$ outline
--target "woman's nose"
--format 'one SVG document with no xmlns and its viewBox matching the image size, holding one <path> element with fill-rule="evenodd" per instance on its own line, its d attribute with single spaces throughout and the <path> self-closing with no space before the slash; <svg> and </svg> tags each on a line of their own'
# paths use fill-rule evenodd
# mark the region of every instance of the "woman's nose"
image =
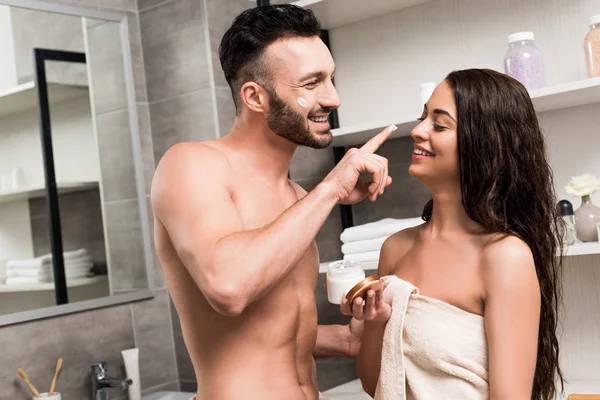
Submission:
<svg viewBox="0 0 600 400">
<path fill-rule="evenodd" d="M 412 138 L 416 140 L 418 139 L 421 141 L 427 140 L 428 136 L 426 128 L 426 121 L 421 121 L 417 126 L 413 128 L 410 134 Z"/>
</svg>

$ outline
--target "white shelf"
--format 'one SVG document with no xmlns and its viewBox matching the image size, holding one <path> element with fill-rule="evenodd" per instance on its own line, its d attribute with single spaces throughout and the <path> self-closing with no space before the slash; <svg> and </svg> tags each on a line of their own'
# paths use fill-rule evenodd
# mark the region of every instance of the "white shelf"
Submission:
<svg viewBox="0 0 600 400">
<path fill-rule="evenodd" d="M 54 281 L 50 283 L 31 284 L 13 285 L 6 285 L 0 284 L 0 293 L 13 293 L 20 292 L 43 291 L 55 291 L 55 286 Z M 75 279 L 67 279 L 67 287 L 70 288 L 77 287 L 99 283 L 103 281 L 107 280 L 107 275 L 101 275 L 97 276 L 93 276 L 85 278 Z"/>
<path fill-rule="evenodd" d="M 566 247 L 566 256 L 590 255 L 596 254 L 600 254 L 600 242 L 590 242 L 586 243 L 578 243 L 574 245 Z"/>
<path fill-rule="evenodd" d="M 323 29 L 332 29 L 346 25 L 369 19 L 420 4 L 425 3 L 432 0 L 373 0 L 369 1 L 361 0 L 299 0 L 291 3 L 312 10 L 320 21 Z"/>
<path fill-rule="evenodd" d="M 12 89 L 0 91 L 0 117 L 3 117 L 36 108 L 38 104 L 36 90 L 34 82 L 29 82 L 19 85 Z M 71 99 L 77 98 L 88 94 L 88 88 L 85 86 L 72 85 L 53 83 L 47 83 L 49 103 L 56 103 Z"/>
<path fill-rule="evenodd" d="M 583 80 L 539 89 L 530 92 L 533 103 L 538 113 L 548 111 L 568 108 L 600 102 L 600 78 L 591 78 Z"/>
<path fill-rule="evenodd" d="M 37 186 L 35 187 L 30 187 L 8 192 L 0 192 L 0 204 L 23 200 L 26 200 L 45 196 L 46 192 L 46 188 Z M 58 193 L 62 194 L 86 190 L 93 189 L 98 187 L 98 182 L 66 182 L 58 184 Z"/>
<path fill-rule="evenodd" d="M 538 113 L 596 103 L 600 103 L 600 78 L 593 78 L 539 89 L 529 92 L 533 103 Z M 395 123 L 398 128 L 390 138 L 406 137 L 418 123 L 414 114 L 403 118 L 374 121 L 332 130 L 333 138 L 333 146 L 351 147 L 363 144 L 390 124 Z"/>
</svg>

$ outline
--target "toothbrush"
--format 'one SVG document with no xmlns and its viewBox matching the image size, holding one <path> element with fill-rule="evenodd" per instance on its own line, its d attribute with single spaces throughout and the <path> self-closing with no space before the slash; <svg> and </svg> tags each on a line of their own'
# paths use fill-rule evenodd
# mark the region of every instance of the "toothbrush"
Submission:
<svg viewBox="0 0 600 400">
<path fill-rule="evenodd" d="M 56 366 L 54 375 L 50 387 L 48 394 L 48 396 L 52 396 L 54 394 L 54 390 L 56 385 L 56 382 L 59 372 L 61 369 L 63 363 L 63 359 L 59 358 Z"/>
<path fill-rule="evenodd" d="M 40 397 L 40 393 L 38 391 L 29 380 L 27 376 L 24 371 L 20 368 L 17 370 L 18 374 L 27 384 L 34 395 L 35 396 L 38 398 Z"/>
</svg>

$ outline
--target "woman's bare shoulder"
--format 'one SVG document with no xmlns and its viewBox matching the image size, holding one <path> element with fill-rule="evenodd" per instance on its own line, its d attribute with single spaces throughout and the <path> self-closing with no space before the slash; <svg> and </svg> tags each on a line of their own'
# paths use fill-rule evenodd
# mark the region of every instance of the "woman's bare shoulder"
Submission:
<svg viewBox="0 0 600 400">
<path fill-rule="evenodd" d="M 404 229 L 394 234 L 387 238 L 382 247 L 380 256 L 378 272 L 381 277 L 392 273 L 395 266 L 413 247 L 418 240 L 419 235 L 422 229 L 422 225 L 405 229 Z"/>
</svg>

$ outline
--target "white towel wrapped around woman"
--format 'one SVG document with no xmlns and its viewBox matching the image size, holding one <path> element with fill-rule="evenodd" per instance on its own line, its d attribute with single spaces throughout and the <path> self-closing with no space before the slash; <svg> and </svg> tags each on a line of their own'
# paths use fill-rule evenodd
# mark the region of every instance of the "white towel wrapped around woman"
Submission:
<svg viewBox="0 0 600 400">
<path fill-rule="evenodd" d="M 420 295 L 418 289 L 411 284 L 395 276 L 387 276 L 382 278 L 384 285 L 384 300 L 392 306 L 392 314 L 384 332 L 380 374 L 375 396 L 375 400 L 420 400 L 443 399 L 480 400 L 489 398 L 487 342 L 483 317 L 463 310 L 440 300 Z"/>
</svg>

